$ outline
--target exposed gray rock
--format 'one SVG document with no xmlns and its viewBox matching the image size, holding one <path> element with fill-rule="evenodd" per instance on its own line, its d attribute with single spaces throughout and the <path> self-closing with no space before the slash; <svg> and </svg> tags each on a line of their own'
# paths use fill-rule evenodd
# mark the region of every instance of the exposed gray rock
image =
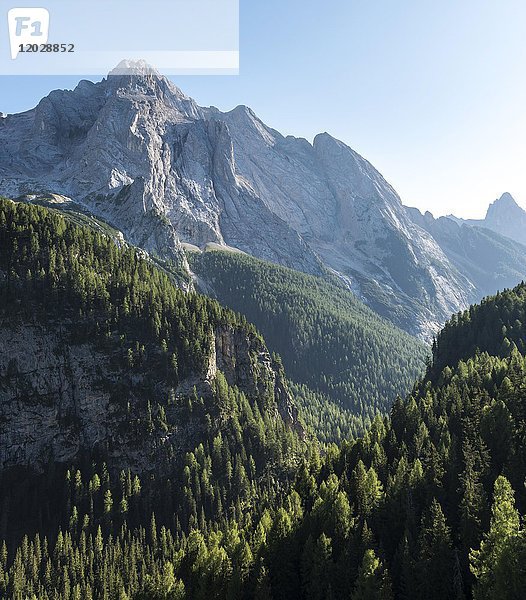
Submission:
<svg viewBox="0 0 526 600">
<path fill-rule="evenodd" d="M 458 223 L 463 223 L 474 226 L 484 227 L 503 236 L 507 237 L 526 246 L 526 211 L 518 205 L 510 193 L 504 193 L 501 197 L 493 202 L 489 207 L 485 219 L 479 220 L 464 220 L 449 216 Z"/>
<path fill-rule="evenodd" d="M 96 84 L 82 81 L 74 91 L 54 91 L 31 111 L 4 119 L 0 128 L 0 192 L 11 197 L 29 193 L 58 193 L 72 198 L 122 231 L 130 242 L 182 263 L 181 242 L 202 247 L 211 243 L 238 248 L 244 252 L 313 274 L 334 273 L 373 308 L 408 331 L 428 338 L 450 315 L 478 299 L 476 286 L 451 261 L 432 235 L 409 217 L 396 193 L 372 165 L 340 141 L 327 134 L 318 135 L 312 144 L 303 139 L 285 137 L 263 124 L 249 108 L 241 106 L 228 113 L 198 106 L 172 83 L 140 63 L 132 75 L 113 75 Z"/>
<path fill-rule="evenodd" d="M 297 408 L 288 389 L 282 369 L 273 361 L 266 347 L 260 339 L 229 326 L 218 328 L 215 333 L 215 351 L 212 355 L 215 359 L 215 368 L 219 369 L 225 376 L 229 385 L 238 387 L 250 396 L 264 397 L 269 395 L 275 399 L 276 407 L 276 417 L 280 416 L 288 427 L 294 430 L 304 439 L 307 434 L 299 417 Z"/>
<path fill-rule="evenodd" d="M 153 468 L 162 469 L 165 445 L 169 443 L 179 454 L 194 448 L 199 423 L 190 422 L 180 423 L 173 414 L 169 432 L 158 429 L 147 435 L 142 424 L 146 416 L 145 401 L 140 392 L 145 375 L 130 375 L 110 366 L 108 356 L 89 343 L 74 344 L 69 340 L 73 324 L 5 323 L 0 328 L 0 470 L 12 467 L 27 467 L 42 473 L 48 463 L 74 464 L 83 456 L 103 456 L 112 470 L 131 468 L 135 472 L 146 472 Z M 212 342 L 209 366 L 205 373 L 197 373 L 181 384 L 175 392 L 159 381 L 156 394 L 150 399 L 154 407 L 156 398 L 163 403 L 173 393 L 175 398 L 191 394 L 194 386 L 203 397 L 211 394 L 213 381 L 218 370 L 223 370 L 229 384 L 238 386 L 253 401 L 270 391 L 267 409 L 304 437 L 304 430 L 280 372 L 273 364 L 270 356 L 259 337 L 231 327 L 219 327 Z M 125 383 L 127 391 L 125 396 L 114 393 L 115 384 Z"/>
<path fill-rule="evenodd" d="M 451 263 L 470 281 L 475 285 L 477 296 L 481 298 L 487 295 L 493 294 L 498 290 L 513 287 L 526 277 L 526 248 L 520 244 L 495 232 L 488 228 L 480 226 L 471 226 L 459 220 L 454 220 L 450 217 L 442 217 L 435 219 L 431 213 L 427 212 L 423 215 L 416 208 L 407 208 L 408 214 L 416 224 L 430 233 L 440 246 Z"/>
</svg>

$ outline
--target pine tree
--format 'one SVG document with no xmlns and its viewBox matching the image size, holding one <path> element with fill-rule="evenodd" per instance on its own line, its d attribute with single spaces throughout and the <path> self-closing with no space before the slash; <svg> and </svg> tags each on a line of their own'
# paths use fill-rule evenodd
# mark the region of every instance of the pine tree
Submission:
<svg viewBox="0 0 526 600">
<path fill-rule="evenodd" d="M 446 523 L 445 517 L 438 501 L 434 498 L 430 507 L 423 516 L 419 541 L 419 551 L 417 567 L 419 575 L 420 595 L 427 600 L 442 600 L 450 597 L 453 591 L 454 556 L 450 530 Z"/>
<path fill-rule="evenodd" d="M 499 476 L 495 482 L 493 499 L 491 520 L 489 532 L 485 534 L 479 550 L 473 550 L 470 555 L 471 569 L 476 579 L 476 584 L 473 591 L 475 600 L 512 600 L 521 598 L 526 588 L 526 571 L 523 564 L 519 562 L 520 557 L 524 558 L 524 533 L 520 531 L 520 517 L 515 505 L 514 492 L 508 480 L 503 476 Z"/>
<path fill-rule="evenodd" d="M 261 557 L 258 567 L 254 596 L 254 600 L 273 600 L 272 592 L 271 588 L 269 575 L 263 559 Z"/>
<path fill-rule="evenodd" d="M 324 534 L 322 534 L 315 542 L 310 535 L 304 548 L 302 562 L 302 584 L 306 600 L 326 600 L 328 590 L 332 577 L 332 546 L 331 539 Z"/>
<path fill-rule="evenodd" d="M 390 579 L 380 560 L 377 557 L 373 549 L 367 549 L 364 554 L 355 588 L 351 596 L 351 600 L 392 600 L 393 594 Z"/>
<path fill-rule="evenodd" d="M 460 488 L 461 497 L 460 506 L 460 536 L 466 555 L 469 550 L 480 538 L 480 533 L 481 521 L 486 509 L 486 501 L 484 488 L 481 481 L 480 472 L 476 469 L 477 463 L 477 459 L 475 451 L 470 443 L 466 441 L 463 452 L 465 464 L 465 468 L 459 478 L 461 483 Z"/>
</svg>

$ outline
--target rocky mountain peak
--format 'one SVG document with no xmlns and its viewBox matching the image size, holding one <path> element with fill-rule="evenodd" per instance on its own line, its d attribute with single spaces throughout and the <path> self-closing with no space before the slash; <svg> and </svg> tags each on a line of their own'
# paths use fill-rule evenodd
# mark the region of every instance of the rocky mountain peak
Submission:
<svg viewBox="0 0 526 600">
<path fill-rule="evenodd" d="M 526 211 L 520 207 L 511 194 L 505 193 L 489 206 L 486 217 L 480 224 L 500 234 L 526 245 Z"/>
<path fill-rule="evenodd" d="M 502 194 L 502 195 L 498 200 L 497 202 L 506 202 L 514 204 L 517 204 L 515 200 L 512 195 L 508 192 L 506 192 Z"/>
<path fill-rule="evenodd" d="M 504 211 L 506 214 L 506 219 L 511 217 L 510 211 L 515 211 L 513 213 L 524 212 L 522 208 L 518 204 L 510 193 L 506 192 L 501 197 L 496 200 L 489 206 L 486 217 L 488 219 L 503 213 Z"/>
<path fill-rule="evenodd" d="M 101 82 L 106 97 L 126 98 L 140 102 L 148 101 L 163 104 L 169 109 L 174 108 L 187 118 L 192 119 L 200 118 L 200 110 L 196 103 L 172 82 L 145 61 L 123 61 L 108 74 L 106 79 Z"/>
<path fill-rule="evenodd" d="M 376 311 L 413 333 L 429 337 L 450 314 L 464 308 L 472 298 L 473 287 L 454 268 L 431 236 L 408 217 L 397 193 L 372 164 L 339 139 L 323 132 L 311 144 L 304 139 L 284 136 L 261 121 L 250 108 L 241 105 L 228 113 L 201 107 L 146 63 L 122 62 L 100 83 L 81 82 L 74 91 L 57 91 L 42 100 L 37 109 L 11 118 L 0 130 L 0 192 L 10 197 L 38 193 L 56 193 L 71 198 L 122 231 L 128 241 L 165 257 L 169 252 L 164 239 L 177 249 L 179 241 L 203 247 L 211 243 L 237 248 L 254 256 L 317 275 L 332 271 Z"/>
</svg>

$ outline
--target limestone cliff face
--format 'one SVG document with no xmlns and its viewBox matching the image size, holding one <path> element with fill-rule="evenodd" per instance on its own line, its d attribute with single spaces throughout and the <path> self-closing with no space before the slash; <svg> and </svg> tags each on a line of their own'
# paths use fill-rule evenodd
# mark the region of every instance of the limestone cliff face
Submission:
<svg viewBox="0 0 526 600">
<path fill-rule="evenodd" d="M 408 218 L 397 194 L 373 166 L 347 146 L 327 134 L 318 135 L 313 142 L 282 135 L 264 124 L 249 108 L 241 106 L 228 113 L 199 106 L 168 80 L 139 65 L 132 75 L 114 75 L 98 83 L 81 82 L 73 92 L 54 91 L 34 109 L 20 115 L 10 115 L 0 123 L 0 193 L 12 197 L 35 193 L 57 193 L 71 198 L 124 233 L 127 240 L 163 257 L 181 259 L 180 241 L 202 247 L 209 243 L 235 247 L 260 258 L 317 275 L 332 271 L 374 309 L 408 331 L 429 337 L 445 319 L 474 300 L 474 286 L 453 267 L 434 239 Z"/>
<path fill-rule="evenodd" d="M 237 330 L 230 326 L 216 329 L 214 344 L 215 348 L 215 368 L 219 369 L 225 376 L 229 384 L 238 387 L 250 396 L 267 396 L 275 399 L 275 418 L 282 418 L 285 424 L 297 432 L 303 440 L 307 436 L 299 416 L 297 408 L 288 389 L 281 367 L 273 361 L 266 347 L 259 337 L 248 335 L 241 330 Z"/>
<path fill-rule="evenodd" d="M 0 332 L 0 371 L 1 375 L 0 394 L 0 462 L 2 468 L 24 465 L 39 470 L 50 461 L 65 462 L 74 460 L 84 448 L 96 449 L 100 444 L 108 448 L 113 444 L 110 425 L 118 419 L 119 407 L 110 401 L 110 394 L 94 383 L 101 376 L 101 366 L 108 362 L 105 358 L 87 344 L 71 347 L 62 343 L 62 333 L 58 323 L 56 330 L 36 324 L 18 325 L 3 323 Z"/>
<path fill-rule="evenodd" d="M 258 337 L 232 327 L 220 327 L 215 333 L 207 372 L 196 374 L 173 390 L 163 381 L 150 381 L 148 375 L 131 373 L 116 366 L 114 358 L 90 343 L 76 344 L 70 340 L 73 324 L 3 323 L 0 327 L 0 469 L 27 467 L 42 472 L 49 463 L 73 464 L 83 457 L 103 457 L 111 469 L 131 468 L 138 473 L 161 468 L 166 458 L 164 450 L 167 446 L 181 454 L 193 448 L 201 424 L 191 421 L 179 422 L 177 410 L 168 411 L 169 429 L 146 428 L 147 411 L 143 392 L 146 383 L 152 391 L 150 401 L 153 408 L 171 395 L 175 398 L 188 394 L 195 385 L 201 395 L 212 394 L 211 385 L 218 369 L 224 372 L 229 384 L 238 386 L 252 400 L 271 390 L 269 409 L 276 419 L 283 418 L 288 425 L 303 433 L 294 404 L 279 371 L 275 370 L 270 355 Z"/>
<path fill-rule="evenodd" d="M 203 248 L 208 244 L 235 247 L 251 255 L 319 276 L 331 271 L 370 307 L 410 333 L 429 339 L 451 315 L 505 284 L 513 285 L 524 278 L 524 268 L 505 247 L 496 266 L 497 280 L 487 273 L 486 256 L 494 256 L 495 242 L 479 238 L 474 257 L 483 257 L 482 269 L 465 264 L 464 252 L 451 254 L 450 234 L 405 209 L 396 191 L 366 159 L 327 133 L 318 134 L 312 142 L 278 133 L 260 120 L 249 107 L 240 106 L 229 112 L 201 107 L 169 81 L 140 63 L 130 75 L 115 74 L 97 83 L 83 81 L 72 91 L 53 91 L 32 110 L 0 119 L 0 193 L 9 197 L 60 194 L 124 233 L 125 240 L 188 270 L 183 251 L 183 242 Z M 507 193 L 491 207 L 485 220 L 472 222 L 524 243 L 526 214 Z M 470 253 L 473 247 L 469 234 L 458 241 Z M 506 247 L 506 239 L 496 243 Z"/>
</svg>

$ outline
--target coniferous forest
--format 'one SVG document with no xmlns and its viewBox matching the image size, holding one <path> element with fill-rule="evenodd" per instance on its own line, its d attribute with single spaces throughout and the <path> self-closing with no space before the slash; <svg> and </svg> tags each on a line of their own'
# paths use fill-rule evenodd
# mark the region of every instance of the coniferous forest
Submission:
<svg viewBox="0 0 526 600">
<path fill-rule="evenodd" d="M 56 393 L 43 394 L 31 371 L 17 360 L 17 347 L 1 349 L 11 356 L 0 374 L 2 445 L 0 489 L 0 597 L 8 599 L 90 599 L 427 600 L 457 599 L 520 600 L 526 591 L 526 532 L 522 518 L 526 511 L 526 284 L 502 292 L 450 320 L 434 342 L 427 370 L 405 397 L 376 405 L 366 432 L 334 444 L 326 433 L 317 440 L 314 417 L 307 428 L 295 406 L 295 397 L 308 416 L 313 387 L 324 395 L 339 394 L 344 405 L 348 388 L 308 380 L 312 357 L 303 345 L 296 365 L 281 345 L 282 360 L 268 351 L 262 336 L 244 317 L 199 294 L 183 292 L 142 253 L 39 207 L 0 201 L 0 297 L 2 328 L 22 345 L 29 335 L 48 341 L 64 373 Z M 67 431 L 70 445 L 80 444 L 73 461 L 56 461 L 50 444 L 49 455 L 38 457 L 38 469 L 23 463 L 23 453 L 11 453 L 6 425 L 15 429 L 9 410 L 27 419 L 52 414 L 59 432 Z M 81 355 L 86 375 L 95 356 L 89 402 L 104 404 L 105 423 L 99 423 L 98 444 L 90 446 L 80 407 L 83 379 L 70 392 L 64 382 Z M 300 340 L 302 322 L 343 336 L 341 327 L 307 319 L 308 293 L 297 306 L 299 316 L 287 317 Z M 387 372 L 394 358 L 381 356 L 386 347 L 379 343 L 367 369 Z M 265 290 L 279 286 L 267 272 L 261 285 L 262 299 L 249 299 L 253 310 L 265 308 Z M 367 406 L 367 385 L 354 388 L 348 406 Z M 268 313 L 283 323 L 272 297 Z"/>
<path fill-rule="evenodd" d="M 244 254 L 214 250 L 201 253 L 190 253 L 189 258 L 195 273 L 205 282 L 219 302 L 246 316 L 261 332 L 270 348 L 281 356 L 288 376 L 295 382 L 296 395 L 304 418 L 323 442 L 340 442 L 351 434 L 360 435 L 377 413 L 385 414 L 397 396 L 409 393 L 416 378 L 422 374 L 427 351 L 425 345 L 380 317 L 360 301 L 334 278 L 323 279 L 257 259 Z"/>
</svg>

